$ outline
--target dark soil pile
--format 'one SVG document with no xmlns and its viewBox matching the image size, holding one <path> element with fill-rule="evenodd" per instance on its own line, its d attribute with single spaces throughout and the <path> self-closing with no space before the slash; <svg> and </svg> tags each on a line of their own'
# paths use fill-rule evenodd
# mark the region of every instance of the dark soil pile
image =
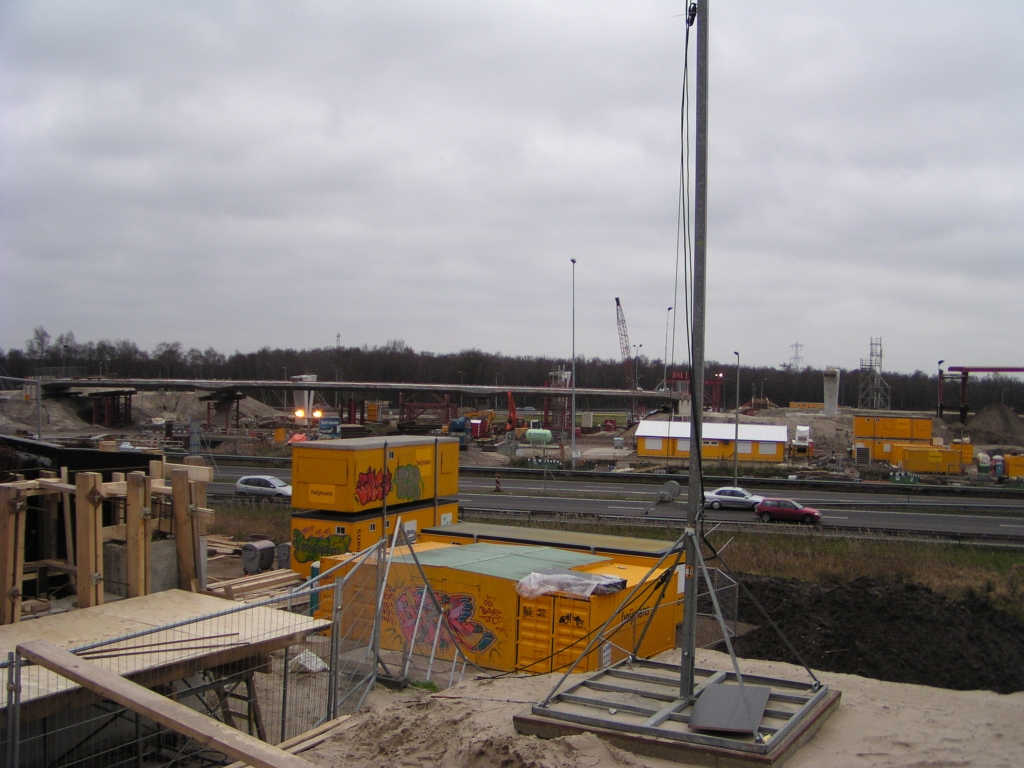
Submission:
<svg viewBox="0 0 1024 768">
<path fill-rule="evenodd" d="M 1008 407 L 1000 403 L 996 403 L 984 406 L 966 425 L 963 431 L 970 436 L 973 443 L 985 445 L 1024 445 L 1024 422 Z"/>
<path fill-rule="evenodd" d="M 1024 690 L 1024 624 L 980 599 L 952 601 L 920 585 L 889 582 L 865 577 L 844 585 L 829 585 L 746 575 L 742 581 L 812 668 L 861 676 L 887 681 L 917 684 L 960 690 L 988 689 L 1004 694 Z M 795 658 L 741 590 L 738 619 L 760 626 L 734 642 L 738 656 L 795 663 Z M 715 650 L 726 651 L 723 642 Z"/>
</svg>

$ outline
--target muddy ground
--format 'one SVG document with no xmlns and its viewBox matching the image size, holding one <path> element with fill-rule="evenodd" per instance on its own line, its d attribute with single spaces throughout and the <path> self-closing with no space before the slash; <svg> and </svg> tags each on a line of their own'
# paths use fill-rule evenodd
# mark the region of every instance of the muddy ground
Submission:
<svg viewBox="0 0 1024 768">
<path fill-rule="evenodd" d="M 747 575 L 742 580 L 812 669 L 858 675 L 885 681 L 916 684 L 959 690 L 989 690 L 1001 693 L 1024 691 L 1024 624 L 977 597 L 954 602 L 922 586 L 862 578 L 846 584 L 832 585 Z M 760 626 L 734 641 L 738 656 L 794 663 L 794 657 L 749 599 L 741 590 L 739 620 Z M 724 643 L 714 647 L 725 651 Z"/>
</svg>

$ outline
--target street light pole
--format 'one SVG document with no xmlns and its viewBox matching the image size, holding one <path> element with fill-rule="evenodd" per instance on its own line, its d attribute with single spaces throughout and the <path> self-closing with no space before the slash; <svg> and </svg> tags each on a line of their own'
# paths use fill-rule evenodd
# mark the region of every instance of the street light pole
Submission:
<svg viewBox="0 0 1024 768">
<path fill-rule="evenodd" d="M 739 444 L 739 434 L 738 430 L 739 426 L 740 402 L 740 357 L 738 351 L 733 351 L 736 356 L 736 405 L 735 422 L 734 445 L 734 487 L 738 486 L 738 466 Z"/>
<path fill-rule="evenodd" d="M 571 462 L 573 471 L 577 469 L 576 454 L 576 385 L 575 324 L 575 271 L 576 259 L 571 257 L 572 269 L 572 368 L 571 372 L 572 382 L 571 423 Z"/>
<path fill-rule="evenodd" d="M 665 350 L 663 362 L 663 380 L 662 385 L 663 389 L 668 390 L 667 379 L 668 346 L 668 335 L 670 318 L 673 307 L 671 306 L 667 308 L 665 339 Z"/>
</svg>

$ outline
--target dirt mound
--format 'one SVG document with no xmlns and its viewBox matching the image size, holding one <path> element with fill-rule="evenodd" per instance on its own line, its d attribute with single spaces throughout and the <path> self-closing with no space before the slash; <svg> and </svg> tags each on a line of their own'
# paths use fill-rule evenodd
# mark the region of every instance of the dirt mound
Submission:
<svg viewBox="0 0 1024 768">
<path fill-rule="evenodd" d="M 207 419 L 207 403 L 199 400 L 200 393 L 193 391 L 159 391 L 157 392 L 139 392 L 133 399 L 133 414 L 137 421 L 144 422 L 155 417 L 175 421 L 187 421 L 192 418 Z M 255 418 L 268 418 L 280 415 L 275 409 L 253 398 L 249 397 L 240 401 L 240 417 L 244 419 Z M 224 417 L 221 410 L 219 418 L 221 425 Z M 234 406 L 232 406 L 231 424 L 234 418 Z"/>
<path fill-rule="evenodd" d="M 984 407 L 965 425 L 964 430 L 976 444 L 1024 445 L 1024 422 L 1008 407 L 1000 403 L 995 403 Z"/>
<path fill-rule="evenodd" d="M 1024 690 L 1024 624 L 982 600 L 951 601 L 920 585 L 896 583 L 863 577 L 844 585 L 829 585 L 774 578 L 750 576 L 742 580 L 812 668 L 898 682 L 962 690 L 992 690 L 1003 694 Z M 774 630 L 764 622 L 750 600 L 741 593 L 739 619 L 763 625 L 735 641 L 738 656 L 791 662 L 795 661 Z"/>
</svg>

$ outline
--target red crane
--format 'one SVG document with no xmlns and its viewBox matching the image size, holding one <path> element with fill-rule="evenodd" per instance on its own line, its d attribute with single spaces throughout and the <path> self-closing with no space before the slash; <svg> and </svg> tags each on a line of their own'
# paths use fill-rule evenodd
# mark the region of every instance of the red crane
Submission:
<svg viewBox="0 0 1024 768">
<path fill-rule="evenodd" d="M 623 361 L 626 381 L 626 387 L 631 390 L 635 389 L 635 378 L 632 358 L 626 323 L 623 310 L 621 306 L 620 299 L 615 297 L 618 332 L 620 345 L 620 349 Z"/>
</svg>

